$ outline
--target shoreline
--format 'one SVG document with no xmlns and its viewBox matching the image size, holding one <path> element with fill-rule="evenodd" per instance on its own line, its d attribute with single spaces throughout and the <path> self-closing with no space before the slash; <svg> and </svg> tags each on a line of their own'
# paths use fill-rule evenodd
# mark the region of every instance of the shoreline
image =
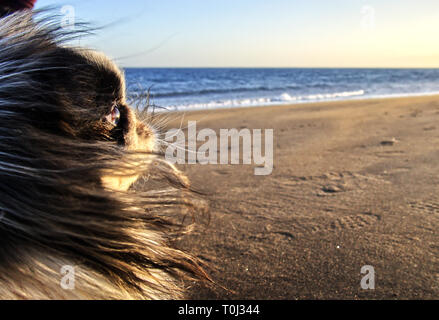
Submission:
<svg viewBox="0 0 439 320">
<path fill-rule="evenodd" d="M 402 95 L 392 96 L 386 95 L 382 96 L 362 97 L 346 99 L 332 100 L 310 101 L 300 101 L 296 102 L 292 101 L 287 101 L 284 103 L 273 102 L 273 103 L 257 105 L 258 104 L 252 105 L 228 106 L 224 106 L 204 108 L 187 108 L 186 110 L 182 110 L 185 108 L 175 109 L 160 109 L 155 112 L 158 113 L 187 113 L 211 111 L 225 110 L 257 108 L 273 107 L 277 107 L 297 105 L 297 106 L 306 105 L 333 103 L 356 102 L 375 100 L 379 101 L 380 100 L 407 99 L 413 98 L 432 97 L 439 96 L 439 91 L 436 92 L 426 93 L 415 94 L 417 93 Z M 167 106 L 162 108 L 168 108 Z"/>
<path fill-rule="evenodd" d="M 203 109 L 189 110 L 185 111 L 181 110 L 167 110 L 163 111 L 163 114 L 168 113 L 172 115 L 176 114 L 195 115 L 201 114 L 226 113 L 238 113 L 243 110 L 254 111 L 264 109 L 281 110 L 285 108 L 295 108 L 299 109 L 316 107 L 345 106 L 352 103 L 357 104 L 381 103 L 386 102 L 392 103 L 400 101 L 402 102 L 417 101 L 423 101 L 426 99 L 435 99 L 439 100 L 439 93 L 429 95 L 425 95 L 402 97 L 367 98 L 357 99 L 336 100 L 311 102 L 289 103 L 284 104 L 262 105 L 242 107 L 233 107 L 221 108 Z"/>
</svg>

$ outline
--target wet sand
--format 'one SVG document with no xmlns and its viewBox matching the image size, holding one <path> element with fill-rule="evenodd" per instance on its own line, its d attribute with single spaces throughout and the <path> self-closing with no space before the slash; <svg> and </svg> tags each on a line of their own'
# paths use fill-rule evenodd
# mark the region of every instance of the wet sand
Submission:
<svg viewBox="0 0 439 320">
<path fill-rule="evenodd" d="M 421 299 L 439 299 L 439 96 L 352 101 L 190 112 L 185 115 L 184 125 L 190 120 L 197 120 L 198 129 L 211 128 L 217 131 L 221 128 L 274 128 L 274 170 L 270 176 L 254 176 L 254 165 L 180 165 L 190 178 L 195 187 L 205 192 L 210 203 L 210 223 L 199 222 L 194 232 L 178 244 L 182 247 L 194 253 L 210 265 L 209 273 L 218 284 L 228 289 L 195 286 L 191 291 L 191 299 Z M 360 272 L 363 265 L 372 265 L 375 271 L 375 290 L 363 290 L 359 284 L 363 276 Z M 170 123 L 169 127 L 179 126 L 179 119 Z"/>
</svg>

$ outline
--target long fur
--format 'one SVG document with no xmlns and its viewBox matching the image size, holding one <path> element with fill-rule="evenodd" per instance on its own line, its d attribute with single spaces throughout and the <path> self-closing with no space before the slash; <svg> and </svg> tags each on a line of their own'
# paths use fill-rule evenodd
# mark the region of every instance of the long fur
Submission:
<svg viewBox="0 0 439 320">
<path fill-rule="evenodd" d="M 167 218 L 189 214 L 199 206 L 191 198 L 186 178 L 176 169 L 162 160 L 151 150 L 139 150 L 137 141 L 131 141 L 127 134 L 129 128 L 110 130 L 102 119 L 115 99 L 124 104 L 124 90 L 123 75 L 106 57 L 85 50 L 68 47 L 65 42 L 77 36 L 77 32 L 64 31 L 55 19 L 48 18 L 40 13 L 20 12 L 0 19 L 0 299 L 182 299 L 189 279 L 209 279 L 196 258 L 173 247 L 172 243 L 185 229 Z M 102 177 L 141 177 L 145 175 L 164 178 L 167 182 L 159 188 L 150 186 L 148 180 L 140 191 L 116 190 L 105 187 Z M 75 290 L 65 290 L 60 287 L 61 271 L 63 265 L 75 266 Z M 139 123 L 137 134 L 152 134 L 153 130 Z"/>
</svg>

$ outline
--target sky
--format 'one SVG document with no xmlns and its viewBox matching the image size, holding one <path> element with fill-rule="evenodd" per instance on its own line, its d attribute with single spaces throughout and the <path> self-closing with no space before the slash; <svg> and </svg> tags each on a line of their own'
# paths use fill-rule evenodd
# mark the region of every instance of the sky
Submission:
<svg viewBox="0 0 439 320">
<path fill-rule="evenodd" d="M 439 67 L 439 1 L 435 0 L 234 0 L 76 0 L 67 1 L 37 0 L 36 9 L 55 4 L 65 22 L 89 22 L 93 26 L 102 27 L 95 36 L 80 40 L 81 44 L 104 52 L 125 67 L 358 67 L 362 68 L 373 67 L 387 68 L 392 67 L 418 67 L 422 68 Z"/>
</svg>

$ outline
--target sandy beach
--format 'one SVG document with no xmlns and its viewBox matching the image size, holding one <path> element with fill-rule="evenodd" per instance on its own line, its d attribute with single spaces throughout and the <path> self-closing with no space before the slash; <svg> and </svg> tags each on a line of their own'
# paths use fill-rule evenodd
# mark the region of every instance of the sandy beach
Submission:
<svg viewBox="0 0 439 320">
<path fill-rule="evenodd" d="M 195 187 L 207 193 L 210 206 L 210 224 L 200 219 L 195 231 L 178 245 L 193 252 L 211 266 L 209 273 L 220 286 L 211 288 L 196 286 L 191 290 L 193 299 L 403 299 L 407 298 L 424 299 L 439 298 L 439 183 L 439 96 L 333 102 L 297 105 L 187 112 L 184 122 L 196 119 L 198 128 L 211 128 L 217 131 L 221 128 L 274 128 L 274 170 L 270 176 L 254 176 L 252 165 L 179 165 L 187 173 Z M 375 271 L 375 290 L 365 290 L 359 285 L 363 276 L 360 272 L 363 265 L 373 266 Z M 178 128 L 181 118 L 168 125 Z"/>
</svg>

